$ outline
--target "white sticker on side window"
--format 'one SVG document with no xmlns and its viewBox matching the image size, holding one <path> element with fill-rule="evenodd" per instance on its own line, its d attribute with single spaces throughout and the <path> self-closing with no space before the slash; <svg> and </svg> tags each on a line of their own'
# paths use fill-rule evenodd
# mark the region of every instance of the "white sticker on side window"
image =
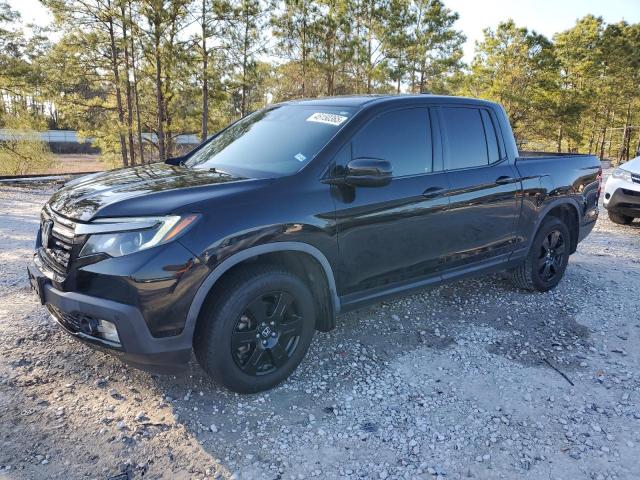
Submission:
<svg viewBox="0 0 640 480">
<path fill-rule="evenodd" d="M 305 120 L 311 122 L 323 123 L 332 125 L 337 126 L 344 122 L 349 117 L 341 115 L 327 113 L 315 112 Z"/>
</svg>

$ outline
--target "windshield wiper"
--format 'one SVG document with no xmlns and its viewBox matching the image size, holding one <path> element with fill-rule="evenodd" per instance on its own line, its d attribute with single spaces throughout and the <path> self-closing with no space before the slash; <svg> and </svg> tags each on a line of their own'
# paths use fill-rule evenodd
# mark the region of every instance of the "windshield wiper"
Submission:
<svg viewBox="0 0 640 480">
<path fill-rule="evenodd" d="M 209 167 L 209 172 L 218 174 L 226 176 L 233 176 L 233 175 L 225 171 L 218 169 L 215 167 L 211 167 L 210 169 Z"/>
</svg>

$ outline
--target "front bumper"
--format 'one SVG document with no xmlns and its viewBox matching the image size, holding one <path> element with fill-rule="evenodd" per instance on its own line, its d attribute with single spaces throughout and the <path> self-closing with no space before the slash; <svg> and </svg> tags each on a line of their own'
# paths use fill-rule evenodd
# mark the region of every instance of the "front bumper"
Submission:
<svg viewBox="0 0 640 480">
<path fill-rule="evenodd" d="M 133 306 L 76 292 L 64 292 L 54 288 L 50 280 L 35 263 L 28 264 L 28 272 L 32 285 L 39 290 L 40 301 L 45 304 L 53 317 L 69 334 L 93 347 L 114 355 L 126 363 L 141 369 L 158 373 L 174 373 L 185 368 L 190 359 L 192 346 L 192 340 L 186 331 L 176 336 L 156 338 L 152 336 L 140 311 Z M 89 333 L 82 326 L 82 319 L 105 320 L 114 324 L 119 335 L 119 343 L 110 342 Z"/>
<path fill-rule="evenodd" d="M 617 189 L 606 199 L 605 208 L 609 211 L 631 217 L 640 217 L 640 191 L 636 191 L 620 188 Z"/>
<path fill-rule="evenodd" d="M 603 204 L 606 209 L 615 213 L 633 217 L 640 217 L 640 183 L 632 181 L 610 177 L 607 181 L 605 186 Z"/>
</svg>

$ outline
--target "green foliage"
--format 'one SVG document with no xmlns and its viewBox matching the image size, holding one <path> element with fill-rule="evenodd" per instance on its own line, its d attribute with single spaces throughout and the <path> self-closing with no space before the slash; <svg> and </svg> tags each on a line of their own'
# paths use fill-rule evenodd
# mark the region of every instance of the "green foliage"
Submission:
<svg viewBox="0 0 640 480">
<path fill-rule="evenodd" d="M 556 87 L 553 85 L 555 66 L 552 45 L 545 37 L 516 26 L 511 20 L 499 24 L 496 30 L 488 29 L 484 30 L 484 39 L 476 46 L 476 53 L 467 82 L 466 89 L 470 95 L 497 101 L 503 105 L 510 118 L 517 143 L 521 145 L 544 136 L 544 125 L 538 121 L 550 115 L 550 101 L 545 94 Z"/>
<path fill-rule="evenodd" d="M 500 24 L 496 31 L 486 30 L 484 38 L 477 46 L 475 58 L 461 91 L 466 94 L 494 100 L 503 104 L 512 122 L 519 146 L 531 150 L 583 151 L 622 161 L 632 156 L 640 141 L 638 105 L 640 98 L 640 46 L 638 34 L 640 26 L 623 23 L 606 25 L 601 18 L 587 16 L 578 20 L 573 28 L 556 35 L 552 42 L 534 32 L 518 27 L 511 21 Z M 634 147 L 632 137 L 637 143 Z"/>
<path fill-rule="evenodd" d="M 52 157 L 46 144 L 40 140 L 36 129 L 32 118 L 22 116 L 12 116 L 5 118 L 5 134 L 10 138 L 0 142 L 0 175 L 21 175 L 36 172 L 42 172 L 52 165 Z"/>
<path fill-rule="evenodd" d="M 271 102 L 324 95 L 425 92 L 468 95 L 501 102 L 510 117 L 520 148 L 592 152 L 623 161 L 636 151 L 640 141 L 640 24 L 606 24 L 601 18 L 586 16 L 550 40 L 509 20 L 485 31 L 469 67 L 462 62 L 463 33 L 456 29 L 457 13 L 447 8 L 442 0 L 40 0 L 54 12 L 55 43 L 48 40 L 50 32 L 33 29 L 25 37 L 18 14 L 0 0 L 0 127 L 20 123 L 21 129 L 70 128 L 93 140 L 110 164 L 126 165 L 163 159 L 181 153 L 175 137 L 186 132 L 206 137 L 232 121 Z M 12 156 L 47 157 L 40 147 L 19 140 Z"/>
</svg>

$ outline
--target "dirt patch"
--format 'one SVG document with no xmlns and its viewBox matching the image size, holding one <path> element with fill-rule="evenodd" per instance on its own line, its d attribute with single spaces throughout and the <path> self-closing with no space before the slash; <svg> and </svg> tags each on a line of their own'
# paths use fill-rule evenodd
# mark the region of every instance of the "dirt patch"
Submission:
<svg viewBox="0 0 640 480">
<path fill-rule="evenodd" d="M 0 479 L 81 478 L 377 478 L 640 479 L 637 453 L 640 442 L 640 301 L 640 238 L 637 226 L 616 226 L 602 214 L 594 232 L 571 258 L 567 274 L 556 290 L 542 295 L 517 291 L 501 276 L 490 276 L 452 284 L 341 316 L 336 331 L 316 334 L 308 356 L 288 381 L 270 392 L 246 396 L 235 395 L 214 384 L 193 361 L 184 376 L 155 376 L 129 368 L 112 357 L 89 349 L 62 332 L 30 293 L 24 269 L 31 254 L 39 209 L 52 191 L 2 187 L 0 193 L 4 213 L 0 218 L 0 260 L 4 268 L 0 281 Z M 575 386 L 541 361 L 543 357 L 568 376 Z"/>
</svg>

